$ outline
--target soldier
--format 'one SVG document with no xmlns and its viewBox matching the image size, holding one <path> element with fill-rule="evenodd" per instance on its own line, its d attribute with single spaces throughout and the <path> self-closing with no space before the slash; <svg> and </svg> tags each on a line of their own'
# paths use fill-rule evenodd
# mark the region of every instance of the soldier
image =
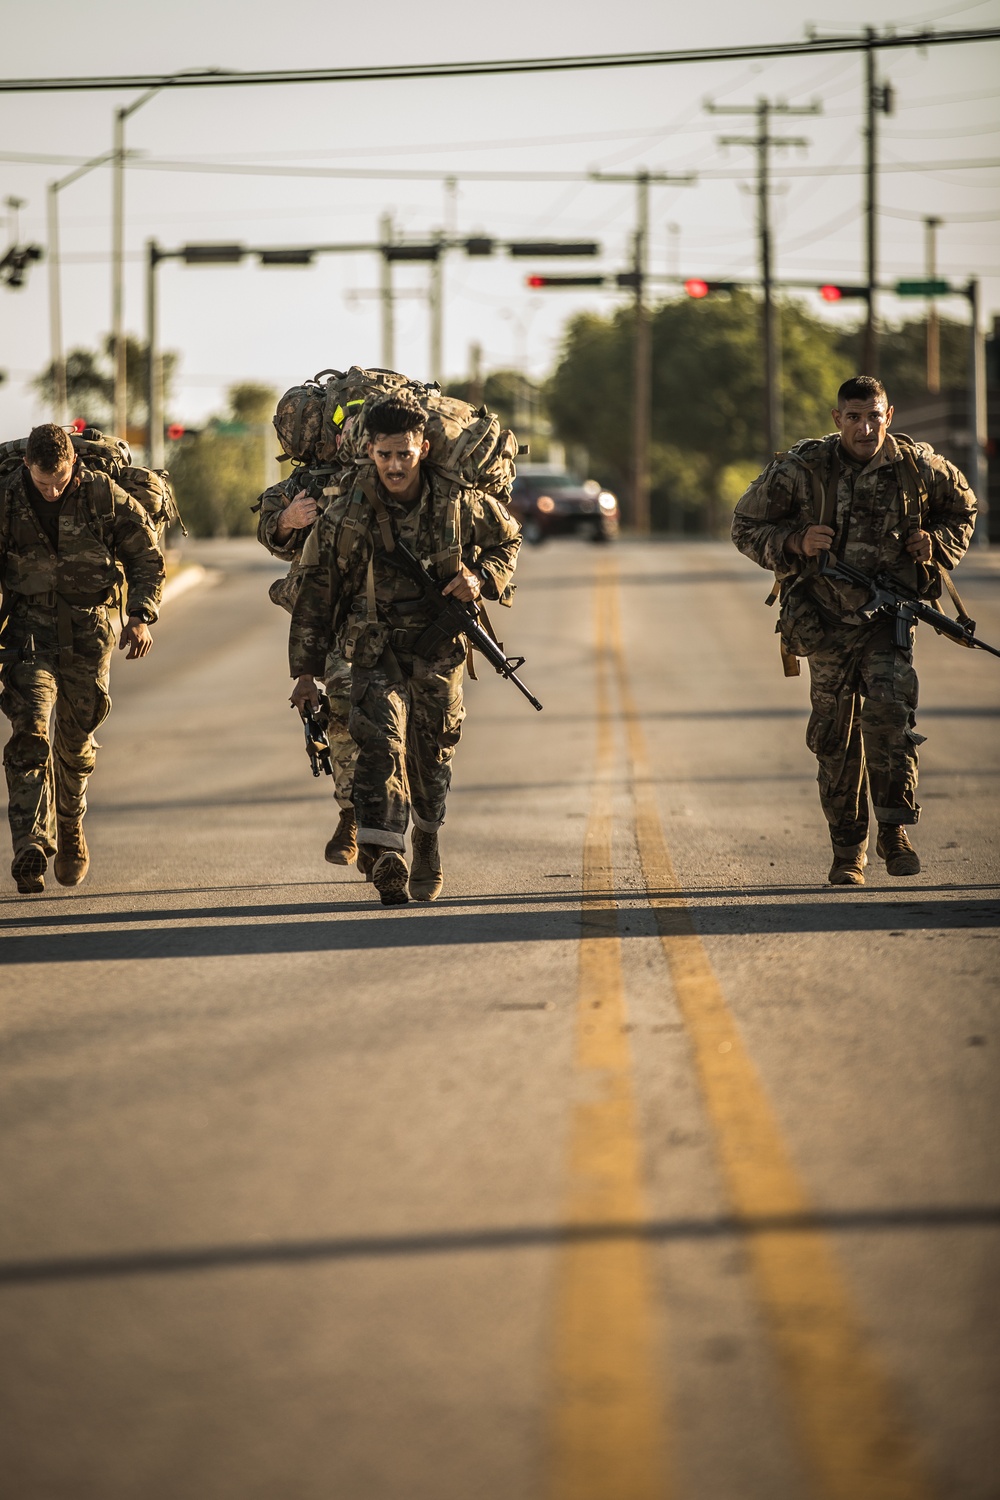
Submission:
<svg viewBox="0 0 1000 1500">
<path fill-rule="evenodd" d="M 894 644 L 895 622 L 881 615 L 868 620 L 857 611 L 865 602 L 864 590 L 819 573 L 817 559 L 827 553 L 871 576 L 881 571 L 923 599 L 937 598 L 941 589 L 941 569 L 953 569 L 968 550 L 977 504 L 963 473 L 929 446 L 889 432 L 893 411 L 881 382 L 863 374 L 843 383 L 832 415 L 838 431 L 822 439 L 803 441 L 777 456 L 739 500 L 733 522 L 733 541 L 743 553 L 774 573 L 780 583 L 782 655 L 809 657 L 812 711 L 805 738 L 818 760 L 820 800 L 830 828 L 834 855 L 828 882 L 840 886 L 863 886 L 868 835 L 870 791 L 878 828 L 876 850 L 891 877 L 919 874 L 920 862 L 905 829 L 917 823 L 917 746 L 924 741 L 915 728 L 918 682 L 912 663 L 912 647 Z"/>
<path fill-rule="evenodd" d="M 462 635 L 442 644 L 423 637 L 433 619 L 416 583 L 393 565 L 390 556 L 397 537 L 438 575 L 444 593 L 466 603 L 482 598 L 511 602 L 510 580 L 520 542 L 520 530 L 503 505 L 486 493 L 447 483 L 421 463 L 428 453 L 423 410 L 411 397 L 385 397 L 367 409 L 368 459 L 340 498 L 329 505 L 311 536 L 303 557 L 303 581 L 294 607 L 290 638 L 290 670 L 296 679 L 292 703 L 316 702 L 315 676 L 323 676 L 332 644 L 352 664 L 350 731 L 359 749 L 353 784 L 360 852 L 372 862 L 372 878 L 384 906 L 436 899 L 444 883 L 438 840 L 451 778 L 451 766 L 464 718 L 462 675 L 467 643 Z M 412 869 L 406 868 L 404 836 L 412 814 Z"/>
<path fill-rule="evenodd" d="M 109 669 L 114 640 L 107 607 L 117 593 L 120 563 L 127 581 L 127 620 L 119 644 L 130 660 L 145 657 L 153 642 L 148 627 L 157 617 L 164 573 L 163 559 L 142 508 L 103 473 L 85 468 L 63 428 L 46 423 L 29 433 L 23 463 L 0 483 L 0 576 L 3 588 L 2 710 L 13 726 L 4 754 L 13 849 L 12 873 L 20 893 L 43 892 L 47 860 L 54 855 L 56 880 L 69 887 L 81 882 L 90 862 L 82 822 L 86 809 L 86 786 L 95 762 L 94 732 L 110 712 Z"/>
<path fill-rule="evenodd" d="M 297 588 L 299 562 L 306 539 L 328 497 L 330 470 L 298 468 L 283 481 L 267 489 L 259 499 L 258 539 L 274 556 L 291 563 L 291 573 L 271 586 L 273 601 L 290 610 Z M 334 774 L 334 795 L 340 810 L 338 825 L 324 848 L 325 859 L 332 864 L 349 865 L 357 859 L 356 821 L 353 803 L 353 776 L 357 750 L 348 728 L 350 708 L 350 666 L 331 649 L 326 660 L 324 684 L 329 703 L 329 717 L 325 724 Z"/>
</svg>

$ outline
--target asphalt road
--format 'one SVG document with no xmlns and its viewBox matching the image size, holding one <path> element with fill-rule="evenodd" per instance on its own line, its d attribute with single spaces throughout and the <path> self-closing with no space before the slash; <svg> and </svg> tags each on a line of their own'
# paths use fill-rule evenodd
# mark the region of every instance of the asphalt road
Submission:
<svg viewBox="0 0 1000 1500">
<path fill-rule="evenodd" d="M 265 597 L 274 566 L 251 542 L 199 544 L 212 576 L 168 608 L 146 663 L 117 662 L 88 823 L 93 869 L 83 887 L 30 899 L 2 890 L 3 1131 L 0 1216 L 0 1471 L 9 1500 L 979 1500 L 997 1496 L 997 979 L 1000 930 L 1000 662 L 920 633 L 923 875 L 893 882 L 876 860 L 864 891 L 826 888 L 828 848 L 804 736 L 806 683 L 782 678 L 762 574 L 724 545 L 552 544 L 525 555 L 507 635 L 546 711 L 540 715 L 492 675 L 473 685 L 444 840 L 446 890 L 437 905 L 384 912 L 357 875 L 322 862 L 334 818 L 328 782 L 313 782 L 286 694 L 284 619 Z M 988 555 L 967 561 L 959 578 L 984 636 L 1000 642 L 1000 565 Z"/>
</svg>

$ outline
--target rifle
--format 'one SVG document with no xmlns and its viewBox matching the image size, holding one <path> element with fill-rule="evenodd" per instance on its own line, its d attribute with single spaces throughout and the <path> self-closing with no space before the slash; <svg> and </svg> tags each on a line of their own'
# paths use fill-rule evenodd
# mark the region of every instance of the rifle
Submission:
<svg viewBox="0 0 1000 1500">
<path fill-rule="evenodd" d="M 522 693 L 538 712 L 544 707 L 518 676 L 517 672 L 524 663 L 525 657 L 508 657 L 501 646 L 480 622 L 476 603 L 465 603 L 441 594 L 441 583 L 400 540 L 396 537 L 393 551 L 380 554 L 421 586 L 424 600 L 434 612 L 435 619 L 414 645 L 419 654 L 424 654 L 438 645 L 464 634 L 470 645 L 484 656 L 497 673 L 510 682 Z"/>
<path fill-rule="evenodd" d="M 304 730 L 306 748 L 314 778 L 322 774 L 333 776 L 329 738 L 321 720 L 321 714 L 324 704 L 329 708 L 329 701 L 325 693 L 320 693 L 320 708 L 315 710 L 308 702 L 302 706 L 301 714 Z"/>
<path fill-rule="evenodd" d="M 909 649 L 911 629 L 919 621 L 923 621 L 938 633 L 967 647 L 980 649 L 1000 658 L 1000 651 L 975 636 L 976 622 L 970 618 L 954 619 L 933 606 L 923 602 L 904 587 L 883 573 L 873 577 L 825 552 L 818 556 L 818 573 L 827 577 L 838 579 L 868 590 L 869 597 L 857 612 L 869 620 L 881 613 L 893 618 L 895 627 L 895 645 L 902 649 Z"/>
</svg>

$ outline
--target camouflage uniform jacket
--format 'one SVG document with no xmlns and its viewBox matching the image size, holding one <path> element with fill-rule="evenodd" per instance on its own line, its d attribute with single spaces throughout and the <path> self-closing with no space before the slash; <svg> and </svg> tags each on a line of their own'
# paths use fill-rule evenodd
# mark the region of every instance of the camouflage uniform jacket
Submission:
<svg viewBox="0 0 1000 1500">
<path fill-rule="evenodd" d="M 399 504 L 378 483 L 374 466 L 367 465 L 358 470 L 339 498 L 332 501 L 312 531 L 302 556 L 303 581 L 293 613 L 289 645 L 290 674 L 322 676 L 328 651 L 344 653 L 350 627 L 366 617 L 369 560 L 379 620 L 415 632 L 431 623 L 432 616 L 416 584 L 386 559 L 376 512 L 369 495 L 374 491 L 383 505 L 396 535 L 444 583 L 457 572 L 459 561 L 482 576 L 482 598 L 511 604 L 514 591 L 510 584 L 521 539 L 519 526 L 501 502 L 481 491 L 447 483 L 425 468 L 420 499 L 412 507 Z"/>
<path fill-rule="evenodd" d="M 787 540 L 822 518 L 834 529 L 833 555 L 868 574 L 885 573 L 910 590 L 928 598 L 940 593 L 938 566 L 955 568 L 969 546 L 976 514 L 976 500 L 962 472 L 926 444 L 889 433 L 876 456 L 865 465 L 851 460 L 841 448 L 838 432 L 820 439 L 803 441 L 777 456 L 740 498 L 733 517 L 732 538 L 738 549 L 761 566 L 774 571 L 782 586 L 783 603 L 793 580 L 806 575 L 812 601 L 828 624 L 860 625 L 864 619 L 855 612 L 865 601 L 863 590 L 816 574 L 816 561 L 784 551 Z M 917 563 L 906 550 L 906 540 L 917 526 L 932 537 L 932 566 Z"/>
<path fill-rule="evenodd" d="M 283 540 L 278 540 L 276 528 L 280 514 L 302 489 L 315 500 L 320 510 L 341 492 L 336 481 L 343 472 L 341 466 L 327 467 L 318 466 L 314 468 L 298 467 L 283 479 L 263 492 L 253 507 L 258 513 L 257 540 L 275 557 L 293 563 L 297 562 L 310 528 L 296 528 Z"/>
<path fill-rule="evenodd" d="M 88 607 L 109 602 L 119 583 L 118 563 L 124 572 L 127 585 L 126 610 L 129 615 L 145 612 L 153 621 L 157 617 L 164 576 L 164 561 L 143 508 L 103 473 L 87 469 L 78 460 L 73 481 L 60 502 L 57 552 L 43 531 L 25 487 L 26 467 L 20 466 L 0 486 L 0 574 L 6 609 L 20 601 L 32 608 L 53 609 L 59 603 Z"/>
</svg>

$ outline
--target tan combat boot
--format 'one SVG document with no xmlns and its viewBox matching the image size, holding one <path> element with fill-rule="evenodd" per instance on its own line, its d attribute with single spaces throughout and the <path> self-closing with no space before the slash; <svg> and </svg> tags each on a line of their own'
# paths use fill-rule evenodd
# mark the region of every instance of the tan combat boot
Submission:
<svg viewBox="0 0 1000 1500">
<path fill-rule="evenodd" d="M 434 901 L 443 887 L 443 875 L 438 844 L 437 831 L 427 831 L 414 827 L 412 831 L 412 863 L 409 881 L 409 894 L 413 899 L 421 901 Z"/>
<path fill-rule="evenodd" d="M 876 848 L 878 856 L 885 861 L 888 875 L 897 877 L 912 876 L 920 873 L 921 867 L 919 856 L 910 843 L 904 827 L 896 824 L 879 824 Z"/>
<path fill-rule="evenodd" d="M 57 852 L 54 863 L 54 871 L 58 882 L 65 886 L 75 886 L 82 882 L 88 871 L 90 860 L 81 820 L 71 820 L 58 822 Z"/>
<path fill-rule="evenodd" d="M 401 853 L 395 850 L 382 849 L 374 863 L 372 870 L 372 880 L 384 906 L 405 905 L 409 900 L 407 891 L 408 871 L 405 859 Z"/>
<path fill-rule="evenodd" d="M 356 832 L 356 820 L 353 807 L 342 808 L 337 827 L 325 848 L 325 859 L 332 864 L 348 865 L 356 861 L 358 851 Z"/>
<path fill-rule="evenodd" d="M 47 866 L 47 857 L 39 846 L 31 844 L 24 847 L 15 855 L 11 867 L 11 873 L 16 883 L 18 892 L 24 894 L 36 894 L 44 891 L 44 877 Z"/>
<path fill-rule="evenodd" d="M 840 886 L 864 886 L 865 882 L 864 869 L 867 863 L 866 845 L 860 844 L 848 847 L 833 846 L 833 861 L 828 877 L 829 884 Z"/>
<path fill-rule="evenodd" d="M 381 851 L 375 846 L 361 844 L 358 848 L 357 861 L 358 872 L 363 875 L 367 883 L 371 883 L 374 864 Z"/>
</svg>

